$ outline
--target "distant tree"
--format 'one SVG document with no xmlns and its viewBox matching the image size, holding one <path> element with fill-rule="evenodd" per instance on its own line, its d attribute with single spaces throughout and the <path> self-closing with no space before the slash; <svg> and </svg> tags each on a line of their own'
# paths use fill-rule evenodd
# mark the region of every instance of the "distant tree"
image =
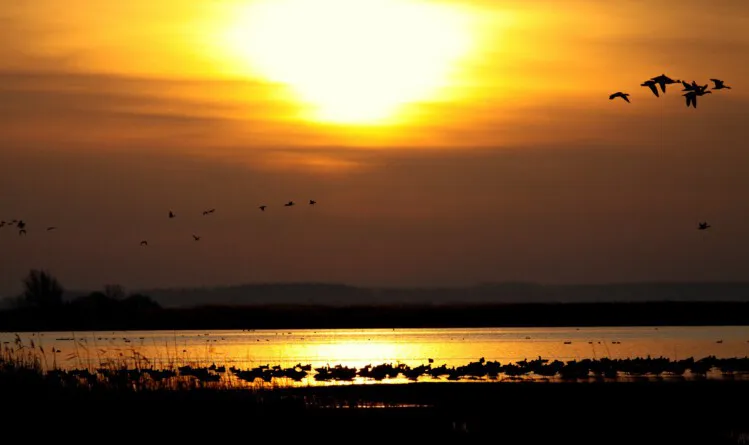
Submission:
<svg viewBox="0 0 749 445">
<path fill-rule="evenodd" d="M 26 304 L 33 307 L 47 308 L 60 306 L 62 303 L 62 297 L 64 293 L 64 289 L 57 279 L 48 272 L 43 270 L 31 270 L 29 274 L 23 281 L 24 288 L 23 299 Z"/>
<path fill-rule="evenodd" d="M 104 292 L 97 291 L 91 293 L 88 295 L 79 297 L 73 300 L 72 300 L 71 304 L 78 307 L 92 308 L 113 307 L 119 303 L 117 301 L 107 296 Z"/>
<path fill-rule="evenodd" d="M 10 309 L 14 307 L 18 306 L 17 297 L 3 297 L 5 298 L 0 298 L 0 310 L 6 309 Z"/>
<path fill-rule="evenodd" d="M 12 308 L 23 308 L 27 306 L 29 306 L 28 305 L 23 295 L 18 295 L 20 296 L 13 297 L 9 297 L 7 298 L 9 307 Z"/>
<path fill-rule="evenodd" d="M 122 301 L 126 296 L 125 290 L 123 286 L 114 284 L 115 285 L 109 284 L 111 285 L 105 285 L 104 290 L 104 295 L 113 300 Z"/>
<path fill-rule="evenodd" d="M 122 301 L 126 308 L 129 308 L 130 310 L 137 311 L 154 310 L 161 309 L 161 306 L 149 296 L 138 294 L 133 294 Z"/>
</svg>

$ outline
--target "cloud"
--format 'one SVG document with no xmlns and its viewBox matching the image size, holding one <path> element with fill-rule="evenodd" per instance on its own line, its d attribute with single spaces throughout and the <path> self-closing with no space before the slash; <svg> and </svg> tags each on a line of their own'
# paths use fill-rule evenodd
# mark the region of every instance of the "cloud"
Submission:
<svg viewBox="0 0 749 445">
<path fill-rule="evenodd" d="M 0 264 L 0 291 L 14 290 L 29 267 L 49 266 L 69 288 L 96 287 L 106 282 L 121 282 L 130 287 L 222 284 L 247 281 L 304 280 L 381 284 L 448 284 L 509 279 L 567 282 L 746 278 L 749 239 L 742 225 L 749 216 L 742 193 L 749 188 L 746 114 L 749 98 L 745 84 L 747 62 L 737 56 L 748 50 L 743 3 L 723 1 L 675 3 L 617 2 L 613 7 L 590 1 L 565 4 L 569 12 L 549 11 L 507 30 L 497 58 L 490 47 L 453 87 L 454 94 L 409 106 L 402 125 L 382 128 L 320 125 L 299 121 L 293 99 L 284 87 L 267 83 L 180 73 L 162 76 L 130 75 L 120 49 L 111 54 L 112 74 L 100 73 L 86 50 L 40 46 L 30 37 L 36 27 L 7 15 L 0 29 L 0 135 L 0 219 L 25 218 L 31 233 L 27 239 L 0 229 L 4 249 Z M 674 76 L 723 77 L 736 88 L 700 98 L 699 110 L 687 109 L 677 88 L 657 99 L 638 83 L 663 71 Z M 315 198 L 319 206 L 287 209 L 279 205 L 291 199 L 302 203 Z M 631 93 L 632 104 L 607 100 L 617 89 Z M 703 237 L 693 225 L 706 218 L 716 229 Z M 60 232 L 39 234 L 34 227 L 59 225 Z M 502 3 L 531 15 L 526 2 Z M 215 218 L 202 218 L 203 208 L 217 207 Z M 163 217 L 170 208 L 179 214 L 175 222 Z M 137 245 L 144 237 L 151 242 L 147 252 Z M 262 203 L 271 206 L 263 215 L 255 208 Z M 204 237 L 200 243 L 189 242 L 195 232 Z M 615 21 L 589 22 L 591 17 Z"/>
</svg>

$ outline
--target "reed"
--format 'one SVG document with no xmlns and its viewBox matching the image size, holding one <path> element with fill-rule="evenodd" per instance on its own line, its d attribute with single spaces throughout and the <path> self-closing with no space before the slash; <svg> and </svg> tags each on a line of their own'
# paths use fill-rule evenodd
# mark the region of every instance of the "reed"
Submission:
<svg viewBox="0 0 749 445">
<path fill-rule="evenodd" d="M 718 358 L 711 356 L 700 359 L 671 360 L 666 358 L 588 359 L 566 361 L 538 359 L 503 364 L 496 361 L 479 360 L 462 366 L 435 365 L 428 363 L 413 367 L 400 363 L 386 363 L 358 368 L 339 365 L 314 368 L 300 363 L 292 367 L 261 365 L 248 369 L 218 365 L 206 354 L 204 358 L 190 359 L 189 354 L 180 362 L 169 356 L 169 344 L 165 348 L 167 360 L 145 356 L 136 347 L 120 350 L 114 358 L 104 357 L 97 351 L 98 363 L 94 367 L 90 357 L 89 347 L 73 339 L 76 350 L 69 359 L 75 359 L 76 369 L 62 369 L 57 366 L 56 356 L 59 351 L 53 348 L 53 366 L 49 368 L 43 347 L 31 340 L 27 346 L 17 334 L 14 341 L 3 345 L 0 355 L 0 377 L 6 383 L 21 375 L 23 383 L 98 392 L 105 391 L 132 391 L 237 390 L 266 391 L 303 386 L 375 382 L 484 381 L 617 381 L 670 378 L 679 380 L 690 379 L 741 379 L 749 376 L 749 358 Z M 86 366 L 82 365 L 80 354 L 81 349 L 86 355 Z"/>
</svg>

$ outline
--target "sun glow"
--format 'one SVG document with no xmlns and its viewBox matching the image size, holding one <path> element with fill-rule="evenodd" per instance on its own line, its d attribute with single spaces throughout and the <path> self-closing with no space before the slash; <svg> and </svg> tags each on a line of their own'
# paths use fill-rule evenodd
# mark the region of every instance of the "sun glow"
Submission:
<svg viewBox="0 0 749 445">
<path fill-rule="evenodd" d="M 439 99 L 453 79 L 459 60 L 470 52 L 472 41 L 465 13 L 458 9 L 434 2 L 410 0 L 261 0 L 247 6 L 236 18 L 227 35 L 228 49 L 240 58 L 252 75 L 285 85 L 292 89 L 302 106 L 304 117 L 313 121 L 346 124 L 374 124 L 391 123 L 404 105 L 418 101 Z"/>
</svg>

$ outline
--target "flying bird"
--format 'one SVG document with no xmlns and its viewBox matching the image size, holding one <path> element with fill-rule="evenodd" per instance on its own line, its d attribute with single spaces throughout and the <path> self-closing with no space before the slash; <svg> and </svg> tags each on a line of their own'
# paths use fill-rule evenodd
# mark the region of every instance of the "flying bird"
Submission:
<svg viewBox="0 0 749 445">
<path fill-rule="evenodd" d="M 0 228 L 4 227 L 6 224 L 6 222 L 4 221 L 0 221 Z"/>
<path fill-rule="evenodd" d="M 711 227 L 707 222 L 700 222 L 702 223 L 698 223 L 698 230 L 706 230 Z"/>
<path fill-rule="evenodd" d="M 198 241 L 202 238 L 199 236 L 197 236 L 193 234 L 192 237 L 193 237 L 195 241 Z"/>
<path fill-rule="evenodd" d="M 262 205 L 258 207 L 261 211 L 265 211 L 265 210 L 267 206 L 266 205 Z"/>
<path fill-rule="evenodd" d="M 724 81 L 717 79 L 709 79 L 716 85 L 711 89 L 715 90 L 726 89 L 731 89 L 731 87 L 729 86 L 724 85 Z"/>
<path fill-rule="evenodd" d="M 175 217 L 176 216 L 170 209 L 169 214 L 170 215 L 168 215 L 170 219 Z"/>
<path fill-rule="evenodd" d="M 711 91 L 705 91 L 701 89 L 697 89 L 699 90 L 691 91 L 683 95 L 686 97 L 686 106 L 689 108 L 690 104 L 695 108 L 697 108 L 697 97 L 707 94 L 711 94 Z"/>
<path fill-rule="evenodd" d="M 315 205 L 316 203 L 317 202 L 313 200 L 309 200 L 309 205 Z"/>
<path fill-rule="evenodd" d="M 294 205 L 296 204 L 292 201 L 287 202 L 289 203 L 284 204 L 284 206 L 289 207 Z"/>
<path fill-rule="evenodd" d="M 48 226 L 46 230 L 48 231 L 52 231 L 57 229 L 58 228 L 54 226 L 50 226 L 49 228 Z"/>
<path fill-rule="evenodd" d="M 706 91 L 708 85 L 701 86 L 696 83 L 696 81 L 694 81 L 690 84 L 684 81 L 682 81 L 683 87 L 685 88 L 681 91 L 694 92 L 698 93 Z"/>
<path fill-rule="evenodd" d="M 615 99 L 615 98 L 619 97 L 626 101 L 626 102 L 630 103 L 630 100 L 628 99 L 629 93 L 617 92 L 615 93 L 610 95 L 609 98 L 611 100 Z"/>
<path fill-rule="evenodd" d="M 203 215 L 205 216 L 211 214 L 215 212 L 215 208 L 214 210 L 213 208 L 208 210 L 203 211 Z"/>
<path fill-rule="evenodd" d="M 26 225 L 26 224 L 23 220 L 19 220 L 18 222 L 17 220 L 16 226 L 20 229 L 24 229 Z"/>
<path fill-rule="evenodd" d="M 666 85 L 671 84 L 679 83 L 680 81 L 679 80 L 675 80 L 670 78 L 664 74 L 660 75 L 650 79 L 651 80 L 660 86 L 663 93 L 667 92 L 666 91 Z"/>
<path fill-rule="evenodd" d="M 140 242 L 140 246 L 148 246 L 148 242 L 145 240 L 144 240 Z"/>
<path fill-rule="evenodd" d="M 20 229 L 19 232 L 19 236 L 24 235 L 26 235 L 27 231 L 24 229 Z"/>
<path fill-rule="evenodd" d="M 657 88 L 656 86 L 656 82 L 652 80 L 648 80 L 641 84 L 641 86 L 645 87 L 649 87 L 653 93 L 656 97 L 659 97 L 659 93 Z"/>
<path fill-rule="evenodd" d="M 696 100 L 697 96 L 695 92 L 692 91 L 683 95 L 686 99 L 686 107 L 690 107 L 692 104 L 695 109 L 697 105 Z"/>
</svg>

